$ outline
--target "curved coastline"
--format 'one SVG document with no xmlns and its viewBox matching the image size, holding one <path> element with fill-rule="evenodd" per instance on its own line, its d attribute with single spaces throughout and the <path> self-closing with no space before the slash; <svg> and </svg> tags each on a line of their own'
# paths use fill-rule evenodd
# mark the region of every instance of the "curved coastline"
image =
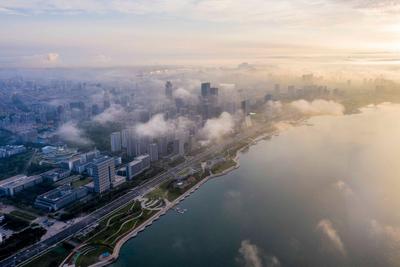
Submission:
<svg viewBox="0 0 400 267">
<path fill-rule="evenodd" d="M 195 185 L 187 191 L 172 202 L 169 203 L 161 210 L 144 222 L 138 227 L 134 229 L 119 240 L 115 246 L 112 254 L 109 256 L 89 266 L 91 267 L 99 267 L 106 266 L 114 262 L 118 259 L 122 246 L 129 240 L 137 236 L 140 232 L 144 231 L 146 227 L 150 226 L 162 216 L 166 214 L 169 210 L 178 204 L 197 190 L 205 183 L 214 178 L 218 177 L 223 176 L 240 167 L 240 154 L 251 146 L 256 144 L 267 136 L 271 136 L 275 134 L 274 132 L 267 134 L 263 134 L 251 140 L 248 144 L 241 148 L 237 150 L 234 158 L 232 159 L 235 163 L 235 165 L 221 172 L 222 173 L 211 174 L 200 181 Z M 64 265 L 59 265 L 61 267 Z"/>
</svg>

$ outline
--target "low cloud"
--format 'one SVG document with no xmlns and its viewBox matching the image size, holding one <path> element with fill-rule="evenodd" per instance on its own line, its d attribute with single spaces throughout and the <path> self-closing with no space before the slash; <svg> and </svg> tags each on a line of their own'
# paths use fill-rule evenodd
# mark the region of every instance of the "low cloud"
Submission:
<svg viewBox="0 0 400 267">
<path fill-rule="evenodd" d="M 126 112 L 124 110 L 122 106 L 118 105 L 113 105 L 101 113 L 97 115 L 93 118 L 93 120 L 99 123 L 103 124 L 108 122 L 119 121 L 124 117 L 126 116 Z"/>
<path fill-rule="evenodd" d="M 88 145 L 92 144 L 91 140 L 84 136 L 84 134 L 82 130 L 78 128 L 76 123 L 72 122 L 67 122 L 59 127 L 56 133 L 62 140 L 72 143 L 82 145 Z"/>
<path fill-rule="evenodd" d="M 279 101 L 267 101 L 267 103 L 265 105 L 265 112 L 268 117 L 275 117 L 281 114 L 282 113 L 283 107 L 282 103 Z"/>
<path fill-rule="evenodd" d="M 248 240 L 243 240 L 240 247 L 238 251 L 240 255 L 236 259 L 240 266 L 249 267 L 281 267 L 281 264 L 279 260 L 276 256 L 269 256 L 265 255 L 259 247 L 252 243 Z"/>
<path fill-rule="evenodd" d="M 151 118 L 147 123 L 141 123 L 137 125 L 135 129 L 137 134 L 141 136 L 157 137 L 166 135 L 167 134 L 173 129 L 171 124 L 167 121 L 165 119 L 163 114 L 157 114 Z"/>
<path fill-rule="evenodd" d="M 202 145 L 206 145 L 212 142 L 220 140 L 225 136 L 233 132 L 235 123 L 232 115 L 226 112 L 224 112 L 217 118 L 215 118 L 207 120 L 203 128 L 200 132 L 200 136 L 201 135 L 203 140 Z"/>
<path fill-rule="evenodd" d="M 193 94 L 189 91 L 186 89 L 182 87 L 177 88 L 179 89 L 174 90 L 173 95 L 174 98 L 180 98 L 186 101 L 192 102 L 197 101 L 197 96 Z"/>
<path fill-rule="evenodd" d="M 327 240 L 334 249 L 344 256 L 347 254 L 343 243 L 337 231 L 333 226 L 331 221 L 327 219 L 320 220 L 316 227 L 317 231 L 321 234 L 323 238 Z"/>
<path fill-rule="evenodd" d="M 141 123 L 135 126 L 135 130 L 138 135 L 142 136 L 153 137 L 153 138 L 167 135 L 168 134 L 178 133 L 186 131 L 192 124 L 192 122 L 184 117 L 180 117 L 174 120 L 166 120 L 163 114 L 159 113 L 154 116 L 146 123 Z"/>
<path fill-rule="evenodd" d="M 334 101 L 330 101 L 319 99 L 318 99 L 311 102 L 304 100 L 299 100 L 291 102 L 290 105 L 293 108 L 297 111 L 304 114 L 309 115 L 343 115 L 344 111 L 344 106 Z"/>
</svg>

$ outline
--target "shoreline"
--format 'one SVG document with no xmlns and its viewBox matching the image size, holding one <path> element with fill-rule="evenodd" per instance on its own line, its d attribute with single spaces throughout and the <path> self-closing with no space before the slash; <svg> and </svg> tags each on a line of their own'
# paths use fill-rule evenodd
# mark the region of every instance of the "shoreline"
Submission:
<svg viewBox="0 0 400 267">
<path fill-rule="evenodd" d="M 115 246 L 111 255 L 89 266 L 90 267 L 100 267 L 107 266 L 118 260 L 120 253 L 121 249 L 126 242 L 135 237 L 141 232 L 145 230 L 149 226 L 150 226 L 162 216 L 164 216 L 167 212 L 200 188 L 204 184 L 210 180 L 219 177 L 223 176 L 228 174 L 234 170 L 240 168 L 240 156 L 242 152 L 248 149 L 252 146 L 257 144 L 260 141 L 264 140 L 267 136 L 271 137 L 275 135 L 277 131 L 273 131 L 270 133 L 265 133 L 252 139 L 249 143 L 236 151 L 236 155 L 232 159 L 236 164 L 226 169 L 220 173 L 213 173 L 203 179 L 193 186 L 187 191 L 173 201 L 169 203 L 161 210 L 156 213 L 151 217 L 144 222 L 139 226 L 128 233 L 117 242 Z M 62 267 L 65 262 L 64 262 L 58 266 Z"/>
</svg>

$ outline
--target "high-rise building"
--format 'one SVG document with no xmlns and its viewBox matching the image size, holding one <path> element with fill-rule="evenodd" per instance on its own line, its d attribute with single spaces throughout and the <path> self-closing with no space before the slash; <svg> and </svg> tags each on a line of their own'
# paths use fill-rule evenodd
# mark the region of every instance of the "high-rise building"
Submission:
<svg viewBox="0 0 400 267">
<path fill-rule="evenodd" d="M 112 152 L 116 152 L 121 151 L 122 141 L 121 136 L 121 132 L 113 132 L 110 137 L 111 141 L 111 150 Z"/>
<path fill-rule="evenodd" d="M 111 102 L 109 93 L 106 91 L 105 90 L 103 97 L 103 105 L 104 109 L 106 109 L 110 107 L 111 106 Z"/>
<path fill-rule="evenodd" d="M 171 82 L 169 81 L 167 81 L 165 85 L 165 94 L 167 98 L 172 99 L 173 95 L 173 86 Z"/>
<path fill-rule="evenodd" d="M 158 152 L 158 145 L 155 143 L 153 143 L 149 145 L 149 150 L 150 160 L 153 162 L 158 160 L 159 159 Z"/>
<path fill-rule="evenodd" d="M 158 152 L 159 156 L 166 156 L 168 153 L 168 138 L 164 136 L 162 137 L 157 138 Z"/>
<path fill-rule="evenodd" d="M 218 93 L 219 89 L 215 87 L 211 87 L 210 90 L 209 94 L 214 96 L 218 96 Z"/>
<path fill-rule="evenodd" d="M 115 177 L 115 169 L 114 158 L 106 156 L 103 156 L 105 157 L 98 158 L 93 161 L 93 174 L 94 188 L 95 192 L 100 193 L 102 193 L 110 189 L 113 181 L 114 181 Z"/>
<path fill-rule="evenodd" d="M 209 82 L 205 83 L 202 83 L 201 86 L 201 93 L 202 97 L 208 97 L 208 96 L 210 93 L 210 86 L 211 86 Z"/>
<path fill-rule="evenodd" d="M 123 148 L 127 148 L 129 136 L 130 136 L 130 132 L 129 129 L 123 129 L 121 133 L 121 147 Z"/>
<path fill-rule="evenodd" d="M 266 102 L 274 100 L 273 99 L 273 98 L 272 94 L 268 93 L 264 96 L 264 101 Z"/>
<path fill-rule="evenodd" d="M 148 153 L 149 144 L 150 142 L 150 138 L 146 136 L 139 136 L 141 137 L 137 137 L 138 144 L 137 145 L 137 155 L 142 155 Z"/>
<path fill-rule="evenodd" d="M 241 103 L 241 109 L 244 115 L 247 116 L 249 113 L 249 100 L 243 100 Z"/>
</svg>

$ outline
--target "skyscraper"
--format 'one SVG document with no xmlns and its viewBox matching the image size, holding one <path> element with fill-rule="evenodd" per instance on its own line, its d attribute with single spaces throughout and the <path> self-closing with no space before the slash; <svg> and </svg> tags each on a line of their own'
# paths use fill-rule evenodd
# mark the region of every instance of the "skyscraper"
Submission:
<svg viewBox="0 0 400 267">
<path fill-rule="evenodd" d="M 121 144 L 122 148 L 127 148 L 128 144 L 128 140 L 130 135 L 130 133 L 129 129 L 123 129 L 121 133 Z"/>
<path fill-rule="evenodd" d="M 157 143 L 153 143 L 149 145 L 149 150 L 150 160 L 153 162 L 158 160 L 159 159 L 158 152 L 158 147 Z"/>
<path fill-rule="evenodd" d="M 112 157 L 104 156 L 105 157 L 98 158 L 93 161 L 93 172 L 94 188 L 96 193 L 102 193 L 110 189 L 115 177 L 115 169 L 114 160 Z"/>
<path fill-rule="evenodd" d="M 121 132 L 113 132 L 110 137 L 111 145 L 111 151 L 114 152 L 121 151 L 121 146 L 122 142 L 121 137 Z"/>
<path fill-rule="evenodd" d="M 249 113 L 249 100 L 243 100 L 241 103 L 241 109 L 244 115 L 247 116 Z"/>
<path fill-rule="evenodd" d="M 202 83 L 201 86 L 201 94 L 203 98 L 208 97 L 208 96 L 210 93 L 210 86 L 211 86 L 209 82 L 205 83 Z"/>
<path fill-rule="evenodd" d="M 173 86 L 171 82 L 169 81 L 167 81 L 165 85 L 165 94 L 168 99 L 172 99 L 173 95 Z"/>
</svg>

